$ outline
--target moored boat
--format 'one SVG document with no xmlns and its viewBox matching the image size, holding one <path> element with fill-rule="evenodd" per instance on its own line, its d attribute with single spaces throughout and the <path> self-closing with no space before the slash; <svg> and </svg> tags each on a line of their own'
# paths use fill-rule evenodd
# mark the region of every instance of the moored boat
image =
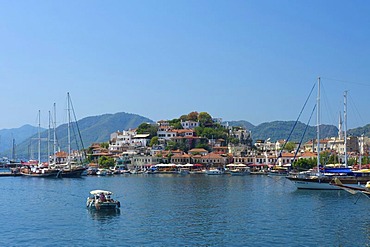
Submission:
<svg viewBox="0 0 370 247">
<path fill-rule="evenodd" d="M 367 183 L 370 179 L 370 172 L 354 172 L 347 168 L 332 168 L 328 169 L 324 169 L 323 172 L 304 172 L 287 176 L 287 178 L 295 184 L 298 189 L 328 190 L 337 190 L 341 189 L 337 186 L 333 186 L 332 181 L 336 179 L 340 179 L 343 184 L 347 186 L 361 187 Z"/>
<path fill-rule="evenodd" d="M 224 171 L 219 169 L 217 169 L 211 168 L 213 169 L 206 170 L 206 174 L 209 175 L 223 175 L 224 173 Z"/>
<path fill-rule="evenodd" d="M 60 177 L 61 171 L 57 169 L 50 169 L 46 167 L 38 166 L 23 166 L 20 170 L 20 174 L 24 176 L 33 177 L 52 177 L 56 178 Z"/>
<path fill-rule="evenodd" d="M 367 176 L 370 173 L 364 172 L 360 172 L 354 173 L 347 165 L 347 146 L 346 129 L 344 132 L 344 156 L 345 154 L 344 163 L 344 168 L 329 168 L 322 170 L 323 165 L 321 164 L 320 153 L 320 86 L 320 78 L 318 78 L 318 91 L 316 107 L 317 106 L 316 112 L 317 114 L 317 145 L 316 143 L 317 163 L 316 170 L 312 172 L 305 172 L 297 174 L 289 174 L 286 178 L 293 182 L 297 189 L 327 190 L 337 190 L 341 188 L 334 186 L 330 183 L 333 179 L 338 178 L 342 181 L 343 184 L 350 186 L 360 186 L 364 184 L 369 180 Z M 345 102 L 347 96 L 345 91 Z M 347 111 L 345 107 L 345 112 Z M 344 105 L 346 106 L 346 102 Z"/>
<path fill-rule="evenodd" d="M 250 173 L 250 168 L 243 164 L 228 164 L 227 167 L 229 168 L 228 173 L 232 176 L 240 176 L 249 175 Z"/>
<path fill-rule="evenodd" d="M 85 171 L 86 173 L 86 168 L 82 166 L 78 166 L 74 167 L 67 167 L 61 170 L 61 177 L 64 178 L 79 178 L 84 175 L 83 174 Z"/>
</svg>

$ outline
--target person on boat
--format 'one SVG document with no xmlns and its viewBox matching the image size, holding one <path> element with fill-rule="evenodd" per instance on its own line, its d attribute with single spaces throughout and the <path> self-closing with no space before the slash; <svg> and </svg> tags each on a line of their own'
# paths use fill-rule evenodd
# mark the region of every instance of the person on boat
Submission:
<svg viewBox="0 0 370 247">
<path fill-rule="evenodd" d="M 107 201 L 106 200 L 106 198 L 103 192 L 102 194 L 101 192 L 100 196 L 100 200 L 103 202 Z"/>
</svg>

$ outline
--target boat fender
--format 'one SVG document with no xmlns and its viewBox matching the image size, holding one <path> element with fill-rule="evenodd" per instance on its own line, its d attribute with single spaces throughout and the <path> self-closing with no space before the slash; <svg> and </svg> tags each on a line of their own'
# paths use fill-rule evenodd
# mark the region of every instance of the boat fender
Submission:
<svg viewBox="0 0 370 247">
<path fill-rule="evenodd" d="M 117 201 L 117 206 L 120 207 L 120 203 L 121 202 Z"/>
</svg>

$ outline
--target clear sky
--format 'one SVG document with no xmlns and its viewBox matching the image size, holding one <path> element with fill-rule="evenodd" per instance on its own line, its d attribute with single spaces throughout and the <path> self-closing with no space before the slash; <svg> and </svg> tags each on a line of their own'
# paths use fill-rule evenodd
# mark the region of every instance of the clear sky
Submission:
<svg viewBox="0 0 370 247">
<path fill-rule="evenodd" d="M 205 112 L 224 120 L 246 120 L 256 125 L 277 120 L 295 120 L 318 76 L 322 77 L 324 98 L 329 99 L 330 122 L 323 117 L 322 123 L 336 124 L 339 116 L 339 111 L 343 111 L 343 92 L 349 89 L 348 106 L 348 127 L 364 126 L 370 122 L 370 1 L 361 0 L 342 1 L 334 0 L 280 1 L 212 0 L 165 0 L 55 1 L 0 1 L 0 71 L 1 113 L 0 128 L 16 128 L 26 124 L 37 125 L 37 113 L 41 110 L 42 126 L 47 127 L 48 111 L 52 110 L 53 102 L 57 104 L 58 124 L 65 122 L 66 94 L 70 92 L 75 110 L 78 119 L 108 113 L 126 112 L 138 114 L 154 120 L 177 118 L 192 111 Z"/>
</svg>

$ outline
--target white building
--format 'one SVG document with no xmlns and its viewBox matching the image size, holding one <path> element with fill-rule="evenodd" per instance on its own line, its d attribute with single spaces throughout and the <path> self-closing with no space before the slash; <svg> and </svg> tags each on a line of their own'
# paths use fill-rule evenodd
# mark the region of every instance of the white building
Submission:
<svg viewBox="0 0 370 247">
<path fill-rule="evenodd" d="M 157 134 L 157 135 L 159 139 L 170 140 L 172 138 L 177 136 L 177 132 L 176 130 L 166 129 L 158 129 Z"/>
<path fill-rule="evenodd" d="M 118 131 L 114 133 L 111 134 L 110 139 L 109 150 L 112 151 L 119 151 L 121 150 L 123 146 L 140 147 L 146 147 L 149 141 L 148 136 L 149 138 L 149 134 L 137 134 L 136 130 L 129 130 L 125 131 L 121 131 L 123 132 Z"/>
<path fill-rule="evenodd" d="M 183 129 L 193 129 L 197 127 L 199 127 L 199 125 L 200 125 L 198 121 L 197 122 L 195 121 L 181 121 L 181 126 L 182 124 Z"/>
</svg>

